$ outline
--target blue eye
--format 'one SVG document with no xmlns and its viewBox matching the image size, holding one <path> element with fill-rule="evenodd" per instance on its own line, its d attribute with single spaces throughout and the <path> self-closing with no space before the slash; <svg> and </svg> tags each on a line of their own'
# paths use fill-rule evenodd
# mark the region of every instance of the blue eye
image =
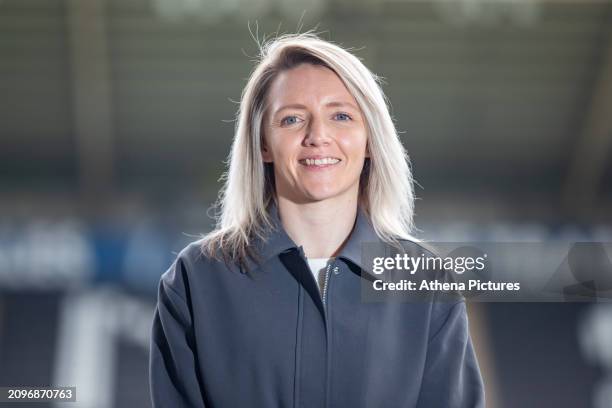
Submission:
<svg viewBox="0 0 612 408">
<path fill-rule="evenodd" d="M 287 116 L 281 120 L 281 125 L 292 125 L 298 123 L 299 120 L 298 120 L 297 116 Z"/>
<path fill-rule="evenodd" d="M 351 120 L 351 118 L 348 114 L 344 113 L 337 113 L 335 116 L 335 118 L 341 121 L 344 121 Z"/>
</svg>

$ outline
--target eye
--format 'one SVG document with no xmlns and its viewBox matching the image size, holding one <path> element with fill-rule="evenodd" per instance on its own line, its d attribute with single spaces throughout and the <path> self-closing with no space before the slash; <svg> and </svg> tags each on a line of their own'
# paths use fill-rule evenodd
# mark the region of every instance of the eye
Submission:
<svg viewBox="0 0 612 408">
<path fill-rule="evenodd" d="M 348 114 L 340 112 L 340 113 L 335 114 L 334 117 L 337 120 L 344 121 L 348 121 L 352 119 Z"/>
<path fill-rule="evenodd" d="M 283 118 L 280 123 L 283 126 L 288 126 L 293 125 L 299 123 L 300 119 L 296 116 L 295 115 L 291 115 Z"/>
</svg>

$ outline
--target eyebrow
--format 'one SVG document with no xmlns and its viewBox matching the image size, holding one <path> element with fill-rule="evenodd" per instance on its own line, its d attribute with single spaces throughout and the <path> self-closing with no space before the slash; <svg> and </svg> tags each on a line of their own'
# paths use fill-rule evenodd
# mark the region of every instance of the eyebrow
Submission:
<svg viewBox="0 0 612 408">
<path fill-rule="evenodd" d="M 349 107 L 359 112 L 359 110 L 355 105 L 349 102 L 333 101 L 325 104 L 325 107 Z M 306 106 L 298 103 L 292 104 L 285 105 L 277 109 L 274 113 L 275 115 L 284 110 L 289 109 L 306 109 Z"/>
</svg>

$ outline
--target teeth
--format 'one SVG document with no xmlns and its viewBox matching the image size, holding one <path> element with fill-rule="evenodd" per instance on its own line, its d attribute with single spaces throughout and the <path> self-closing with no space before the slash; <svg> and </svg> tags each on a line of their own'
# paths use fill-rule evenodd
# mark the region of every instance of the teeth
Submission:
<svg viewBox="0 0 612 408">
<path fill-rule="evenodd" d="M 322 159 L 306 159 L 303 161 L 307 164 L 305 165 L 311 166 L 313 165 L 318 166 L 330 164 L 335 164 L 339 162 L 340 161 L 339 159 L 331 158 L 324 158 Z"/>
</svg>

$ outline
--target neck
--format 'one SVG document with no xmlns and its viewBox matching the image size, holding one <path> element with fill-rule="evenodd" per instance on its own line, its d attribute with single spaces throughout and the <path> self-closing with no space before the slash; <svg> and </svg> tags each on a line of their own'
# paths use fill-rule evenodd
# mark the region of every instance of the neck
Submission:
<svg viewBox="0 0 612 408">
<path fill-rule="evenodd" d="M 305 203 L 296 203 L 282 196 L 278 198 L 278 209 L 282 224 L 289 237 L 298 245 L 302 245 L 307 258 L 329 258 L 338 254 L 347 240 L 355 223 L 357 212 L 357 198 L 346 200 L 328 200 Z"/>
</svg>

